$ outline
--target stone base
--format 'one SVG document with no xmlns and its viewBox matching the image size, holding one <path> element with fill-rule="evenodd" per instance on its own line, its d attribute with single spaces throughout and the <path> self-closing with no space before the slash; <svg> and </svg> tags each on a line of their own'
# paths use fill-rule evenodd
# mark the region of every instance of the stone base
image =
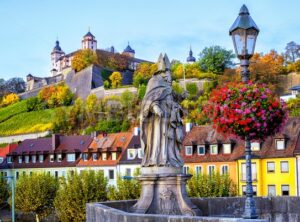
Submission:
<svg viewBox="0 0 300 222">
<path fill-rule="evenodd" d="M 152 174 L 157 170 L 149 170 L 152 168 L 148 168 L 145 174 L 145 169 L 142 169 L 143 174 L 138 178 L 140 181 L 142 186 L 142 190 L 141 195 L 138 201 L 131 209 L 131 213 L 148 214 L 154 214 L 175 215 L 198 216 L 202 215 L 201 211 L 194 205 L 188 197 L 186 191 L 186 183 L 188 179 L 190 179 L 191 175 L 189 175 L 178 173 L 178 169 L 171 168 L 165 169 L 159 169 L 159 174 Z M 170 173 L 173 171 L 174 173 Z"/>
</svg>

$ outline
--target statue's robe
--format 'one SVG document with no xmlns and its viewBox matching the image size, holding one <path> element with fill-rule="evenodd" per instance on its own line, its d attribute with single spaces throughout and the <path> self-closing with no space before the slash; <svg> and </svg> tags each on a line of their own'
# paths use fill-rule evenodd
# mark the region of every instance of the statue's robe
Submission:
<svg viewBox="0 0 300 222">
<path fill-rule="evenodd" d="M 144 99 L 143 100 L 141 108 L 141 146 L 144 152 L 144 156 L 142 162 L 142 166 L 146 167 L 149 166 L 164 166 L 183 167 L 183 161 L 179 153 L 181 144 L 183 137 L 180 106 L 174 101 L 172 94 L 172 87 L 165 81 L 161 75 L 154 75 L 149 81 Z M 159 107 L 163 112 L 162 117 L 159 117 L 154 111 L 155 106 Z"/>
</svg>

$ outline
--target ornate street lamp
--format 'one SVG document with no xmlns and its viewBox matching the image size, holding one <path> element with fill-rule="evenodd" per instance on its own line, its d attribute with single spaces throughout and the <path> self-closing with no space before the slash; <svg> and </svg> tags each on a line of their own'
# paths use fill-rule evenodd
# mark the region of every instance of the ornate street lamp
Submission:
<svg viewBox="0 0 300 222">
<path fill-rule="evenodd" d="M 244 4 L 240 10 L 239 15 L 231 27 L 229 33 L 232 37 L 235 50 L 236 53 L 241 62 L 240 64 L 242 69 L 241 71 L 242 81 L 246 84 L 249 80 L 250 73 L 249 70 L 249 59 L 253 56 L 255 47 L 256 39 L 258 35 L 259 31 L 257 26 L 251 17 L 247 8 Z M 252 176 L 251 161 L 251 144 L 249 139 L 245 136 L 245 147 L 246 169 L 246 193 L 245 210 L 242 218 L 249 219 L 253 219 L 257 218 L 255 203 L 253 196 Z"/>
</svg>

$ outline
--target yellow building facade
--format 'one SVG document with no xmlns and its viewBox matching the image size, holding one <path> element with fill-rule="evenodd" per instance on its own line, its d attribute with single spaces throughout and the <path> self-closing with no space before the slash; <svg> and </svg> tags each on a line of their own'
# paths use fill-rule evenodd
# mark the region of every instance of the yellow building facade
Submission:
<svg viewBox="0 0 300 222">
<path fill-rule="evenodd" d="M 252 161 L 252 173 L 253 187 L 254 193 L 258 196 L 297 196 L 297 174 L 296 157 L 288 157 L 286 158 L 276 158 L 254 159 Z M 239 195 L 243 195 L 245 191 L 246 187 L 246 179 L 245 160 L 238 160 L 238 191 Z"/>
</svg>

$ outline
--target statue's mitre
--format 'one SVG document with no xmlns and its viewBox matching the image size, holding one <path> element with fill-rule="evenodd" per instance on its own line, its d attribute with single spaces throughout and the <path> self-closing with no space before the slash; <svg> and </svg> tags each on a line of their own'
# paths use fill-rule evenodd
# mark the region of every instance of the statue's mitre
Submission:
<svg viewBox="0 0 300 222">
<path fill-rule="evenodd" d="M 166 53 L 164 55 L 161 53 L 158 59 L 157 65 L 158 67 L 157 71 L 159 72 L 163 72 L 167 70 L 170 70 L 170 62 Z"/>
</svg>

